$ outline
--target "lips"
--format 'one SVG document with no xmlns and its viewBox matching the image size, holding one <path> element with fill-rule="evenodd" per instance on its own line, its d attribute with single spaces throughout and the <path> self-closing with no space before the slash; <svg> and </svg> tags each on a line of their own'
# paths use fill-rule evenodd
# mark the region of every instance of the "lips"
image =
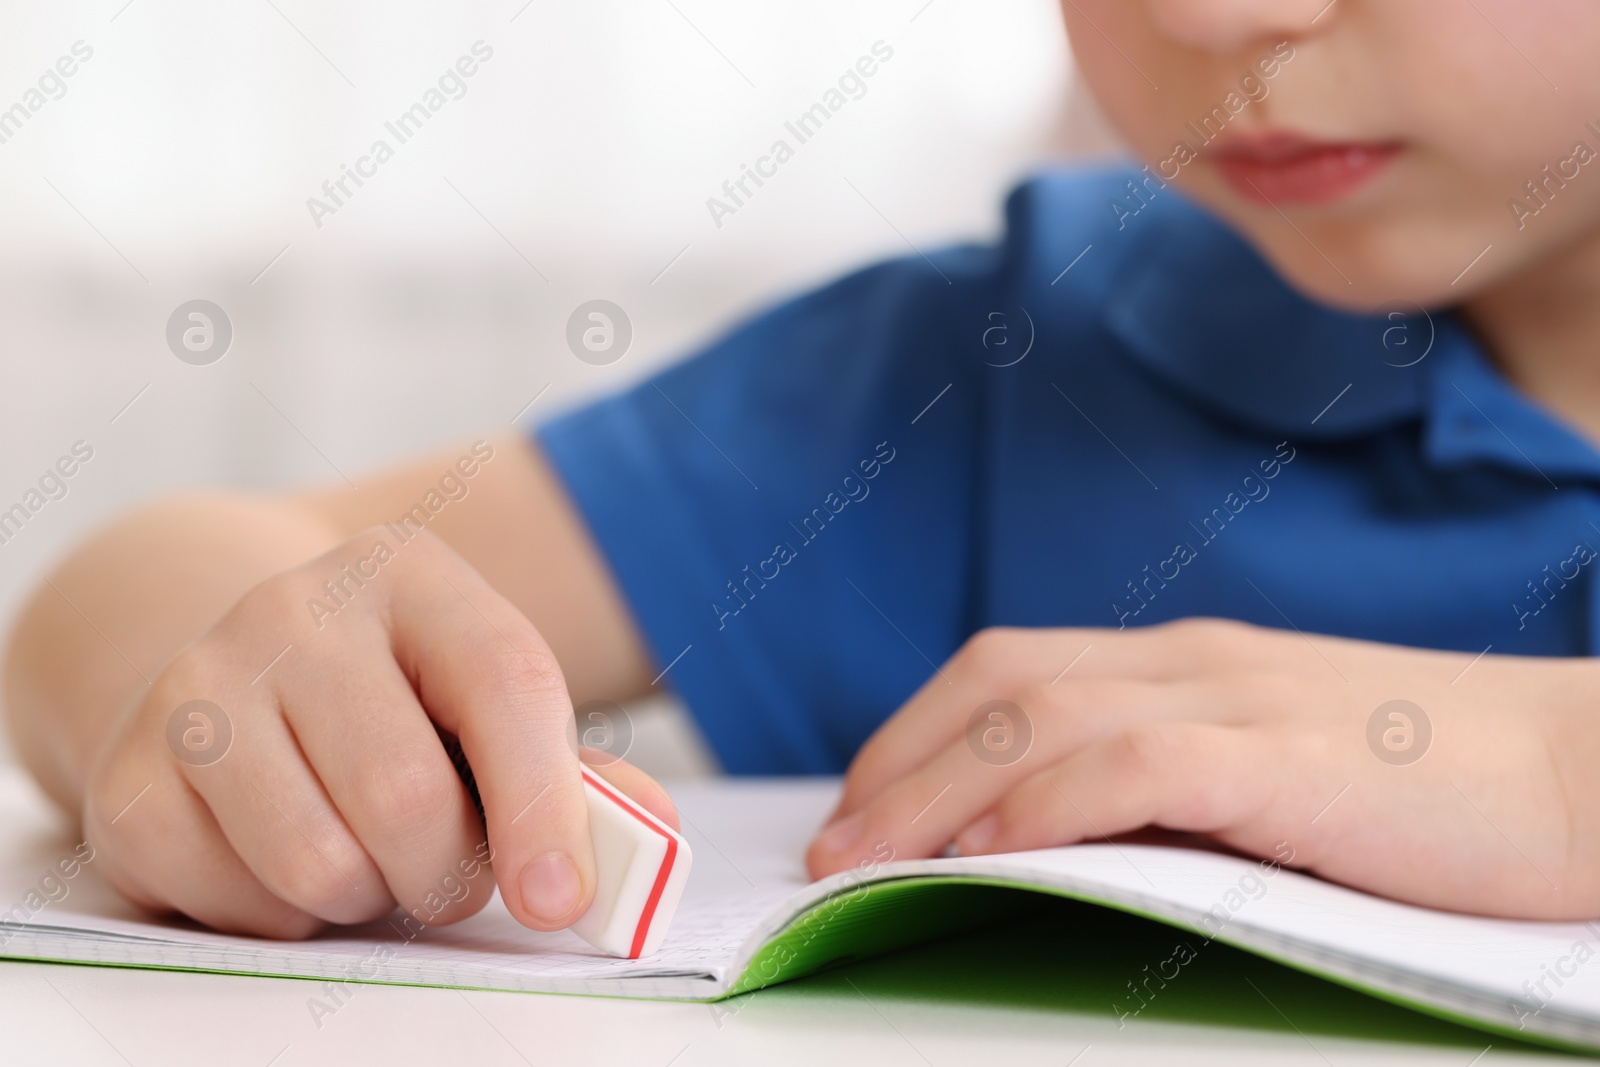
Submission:
<svg viewBox="0 0 1600 1067">
<path fill-rule="evenodd" d="M 1224 179 L 1244 199 L 1277 206 L 1329 204 L 1349 195 L 1384 171 L 1403 147 L 1396 142 L 1339 142 L 1317 141 L 1295 135 L 1271 134 L 1246 138 L 1238 137 L 1217 145 L 1210 154 Z"/>
</svg>

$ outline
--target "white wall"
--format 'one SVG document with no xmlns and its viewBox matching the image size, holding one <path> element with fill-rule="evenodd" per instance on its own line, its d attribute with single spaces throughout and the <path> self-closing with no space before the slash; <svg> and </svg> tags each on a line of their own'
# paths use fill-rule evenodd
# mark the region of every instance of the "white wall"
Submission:
<svg viewBox="0 0 1600 1067">
<path fill-rule="evenodd" d="M 1099 137 L 1073 89 L 1059 17 L 1050 0 L 781 0 L 517 0 L 488 4 L 322 4 L 304 0 L 113 0 L 73 6 L 4 0 L 0 53 L 0 109 L 39 101 L 24 94 L 79 40 L 94 53 L 0 148 L 0 509 L 16 501 L 78 439 L 91 443 L 95 458 L 0 551 L 0 618 L 49 563 L 106 516 L 164 490 L 207 483 L 269 488 L 351 475 L 443 440 L 506 424 L 544 385 L 551 387 L 523 422 L 618 386 L 687 350 L 731 317 L 869 259 L 994 232 L 1002 191 L 1045 158 Z M 881 39 L 894 56 L 736 215 L 715 226 L 704 203 Z M 621 362 L 596 368 L 573 358 L 562 338 L 570 310 L 591 297 L 611 298 L 631 315 L 636 340 Z M 166 348 L 165 323 L 177 304 L 201 296 L 224 307 L 236 332 L 227 356 L 210 367 L 183 364 Z M 494 54 L 407 144 L 383 129 L 481 39 Z M 396 156 L 318 228 L 305 202 L 383 136 Z"/>
</svg>

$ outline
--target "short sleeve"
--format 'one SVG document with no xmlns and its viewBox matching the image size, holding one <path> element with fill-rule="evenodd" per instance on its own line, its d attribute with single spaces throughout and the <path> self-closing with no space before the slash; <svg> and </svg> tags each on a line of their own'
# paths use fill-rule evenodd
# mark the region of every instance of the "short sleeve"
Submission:
<svg viewBox="0 0 1600 1067">
<path fill-rule="evenodd" d="M 688 359 L 629 390 L 546 423 L 536 433 L 617 579 L 668 686 L 683 697 L 724 767 L 735 773 L 834 773 L 842 769 L 865 738 L 950 655 L 971 630 L 984 415 L 981 324 L 994 299 L 999 253 L 986 248 L 960 248 L 874 267 L 768 311 Z"/>
</svg>

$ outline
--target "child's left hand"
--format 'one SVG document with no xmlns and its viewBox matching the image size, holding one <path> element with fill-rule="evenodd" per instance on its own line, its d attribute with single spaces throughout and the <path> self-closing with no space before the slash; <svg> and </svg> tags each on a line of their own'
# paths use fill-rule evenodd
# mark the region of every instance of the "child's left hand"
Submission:
<svg viewBox="0 0 1600 1067">
<path fill-rule="evenodd" d="M 807 862 L 816 877 L 847 868 L 885 841 L 900 859 L 934 856 L 954 841 L 963 854 L 1006 852 L 1099 840 L 1149 826 L 1202 833 L 1249 854 L 1274 857 L 1359 889 L 1433 907 L 1544 920 L 1600 917 L 1600 664 L 1593 660 L 1495 656 L 1421 650 L 1198 618 L 1138 630 L 994 629 L 977 634 L 868 741 L 850 767 L 840 808 L 810 847 Z"/>
</svg>

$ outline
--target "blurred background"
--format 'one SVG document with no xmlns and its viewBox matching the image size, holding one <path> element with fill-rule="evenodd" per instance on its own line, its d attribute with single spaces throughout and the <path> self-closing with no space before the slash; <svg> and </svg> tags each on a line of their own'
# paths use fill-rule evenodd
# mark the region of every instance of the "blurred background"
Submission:
<svg viewBox="0 0 1600 1067">
<path fill-rule="evenodd" d="M 20 599 L 54 560 L 108 516 L 164 491 L 208 485 L 266 489 L 338 479 L 442 443 L 537 422 L 686 354 L 734 319 L 859 264 L 953 241 L 993 237 L 1005 189 L 1055 158 L 1115 151 L 1104 125 L 1075 83 L 1055 0 L 508 0 L 486 4 L 314 3 L 310 0 L 115 0 L 64 5 L 4 0 L 0 23 L 0 510 L 15 504 L 80 440 L 94 457 L 0 549 L 0 616 L 8 625 Z M 734 214 L 715 219 L 705 203 L 780 136 L 880 40 L 893 57 Z M 711 769 L 692 731 L 668 700 L 635 710 L 635 761 L 668 777 Z M 625 309 L 634 333 L 624 358 L 602 366 L 579 361 L 566 345 L 566 321 L 577 305 L 600 297 Z M 226 355 L 204 366 L 181 361 L 167 344 L 167 321 L 179 305 L 200 298 L 221 307 L 233 329 Z M 477 45 L 475 74 L 446 82 L 429 117 L 403 144 L 387 127 L 426 96 Z M 394 154 L 334 200 L 325 190 L 382 138 Z"/>
</svg>

